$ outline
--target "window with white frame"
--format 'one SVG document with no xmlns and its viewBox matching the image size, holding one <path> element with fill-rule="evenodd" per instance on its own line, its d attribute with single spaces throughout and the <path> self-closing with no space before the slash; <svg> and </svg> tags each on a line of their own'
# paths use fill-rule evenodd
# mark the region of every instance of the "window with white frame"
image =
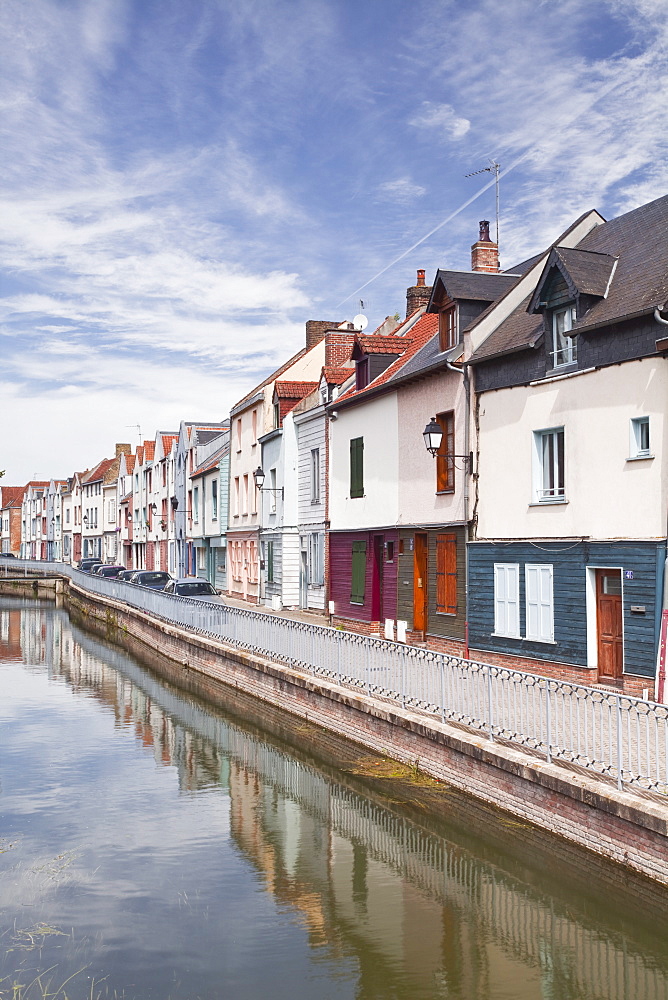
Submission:
<svg viewBox="0 0 668 1000">
<path fill-rule="evenodd" d="M 269 514 L 276 514 L 277 507 L 276 469 L 272 468 L 270 471 L 270 480 L 269 503 Z"/>
<path fill-rule="evenodd" d="M 308 582 L 314 586 L 322 586 L 324 582 L 324 534 L 320 532 L 309 533 L 308 540 Z"/>
<path fill-rule="evenodd" d="M 525 564 L 526 639 L 541 642 L 554 642 L 553 576 L 553 565 Z"/>
<path fill-rule="evenodd" d="M 311 450 L 310 481 L 311 503 L 317 503 L 320 499 L 320 450 L 317 448 Z"/>
<path fill-rule="evenodd" d="M 213 520 L 217 519 L 218 513 L 218 483 L 216 479 L 212 480 L 211 489 L 212 517 Z"/>
<path fill-rule="evenodd" d="M 195 522 L 199 522 L 199 487 L 195 487 L 193 491 L 193 519 Z"/>
<path fill-rule="evenodd" d="M 517 638 L 520 637 L 519 604 L 519 564 L 494 564 L 494 634 Z"/>
<path fill-rule="evenodd" d="M 552 315 L 552 346 L 553 366 L 557 367 L 574 363 L 576 359 L 576 343 L 569 335 L 576 317 L 575 307 L 571 305 L 565 308 L 555 310 Z"/>
<path fill-rule="evenodd" d="M 565 495 L 564 434 L 564 427 L 543 430 L 534 432 L 534 454 L 533 459 L 534 501 L 540 503 L 554 502 L 563 500 Z"/>
<path fill-rule="evenodd" d="M 631 419 L 630 426 L 630 457 L 635 458 L 645 458 L 650 457 L 650 428 L 648 415 Z"/>
</svg>

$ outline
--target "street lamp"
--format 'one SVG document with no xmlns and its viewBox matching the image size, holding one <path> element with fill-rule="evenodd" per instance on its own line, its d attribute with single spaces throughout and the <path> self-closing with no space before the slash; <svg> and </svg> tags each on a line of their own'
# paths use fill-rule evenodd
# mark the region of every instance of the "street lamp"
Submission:
<svg viewBox="0 0 668 1000">
<path fill-rule="evenodd" d="M 439 451 L 441 446 L 443 435 L 442 427 L 436 421 L 435 417 L 432 417 L 423 432 L 423 436 L 426 448 L 434 458 Z"/>
<path fill-rule="evenodd" d="M 455 459 L 462 459 L 462 468 L 471 473 L 473 472 L 473 452 L 471 451 L 467 454 L 444 454 L 440 452 L 443 440 L 443 427 L 437 422 L 435 417 L 432 417 L 423 432 L 423 437 L 426 449 L 435 458 L 439 454 L 454 466 L 456 466 Z"/>
<path fill-rule="evenodd" d="M 263 484 L 266 477 L 262 468 L 258 467 L 253 473 L 253 475 L 257 489 L 261 492 L 270 492 L 275 494 L 280 493 L 282 500 L 284 496 L 284 487 L 276 488 L 269 488 L 263 489 Z"/>
</svg>

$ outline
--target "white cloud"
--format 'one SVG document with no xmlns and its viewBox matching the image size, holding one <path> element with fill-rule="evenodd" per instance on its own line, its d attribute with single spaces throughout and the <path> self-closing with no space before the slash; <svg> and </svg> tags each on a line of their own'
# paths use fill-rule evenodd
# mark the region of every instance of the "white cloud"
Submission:
<svg viewBox="0 0 668 1000">
<path fill-rule="evenodd" d="M 418 184 L 413 183 L 408 175 L 392 181 L 388 181 L 380 185 L 378 191 L 385 197 L 401 204 L 406 205 L 413 203 L 416 199 L 421 197 L 426 194 L 426 189 Z"/>
<path fill-rule="evenodd" d="M 408 122 L 418 128 L 428 130 L 433 138 L 437 140 L 450 139 L 462 139 L 469 131 L 471 124 L 469 120 L 458 115 L 450 104 L 436 104 L 429 101 L 423 101 L 421 111 Z"/>
</svg>

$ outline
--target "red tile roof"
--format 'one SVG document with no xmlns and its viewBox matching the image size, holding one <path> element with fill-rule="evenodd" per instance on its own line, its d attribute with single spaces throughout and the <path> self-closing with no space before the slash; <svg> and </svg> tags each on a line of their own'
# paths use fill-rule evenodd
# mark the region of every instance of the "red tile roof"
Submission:
<svg viewBox="0 0 668 1000">
<path fill-rule="evenodd" d="M 15 507 L 20 507 L 28 488 L 27 486 L 2 486 L 1 491 L 2 502 L 1 504 L 2 508 Z"/>
<path fill-rule="evenodd" d="M 306 382 L 276 381 L 274 389 L 275 395 L 280 399 L 289 399 L 299 401 L 312 392 L 318 387 L 318 382 Z"/>
<path fill-rule="evenodd" d="M 330 384 L 341 385 L 349 378 L 354 375 L 355 371 L 354 367 L 341 367 L 337 368 L 331 367 L 323 367 L 322 372 L 327 383 Z"/>
<path fill-rule="evenodd" d="M 104 478 L 110 471 L 113 465 L 119 461 L 115 458 L 113 459 L 105 459 L 98 463 L 98 465 L 82 480 L 86 483 L 96 482 L 104 479 Z"/>
<path fill-rule="evenodd" d="M 366 336 L 362 334 L 358 334 L 355 339 L 355 346 L 357 346 L 366 353 L 379 354 L 396 354 L 406 349 L 406 346 L 410 344 L 413 333 L 415 328 L 411 328 L 411 337 L 388 335 L 386 336 L 373 334 Z"/>
<path fill-rule="evenodd" d="M 388 352 L 396 354 L 399 347 L 403 344 L 404 348 L 403 353 L 382 373 L 363 389 L 358 390 L 353 386 L 337 398 L 336 405 L 346 401 L 362 397 L 386 383 L 391 378 L 420 350 L 438 333 L 438 314 L 424 314 L 410 330 L 411 337 L 384 337 L 378 339 L 392 340 L 395 346 L 393 351 Z"/>
<path fill-rule="evenodd" d="M 172 446 L 175 441 L 178 441 L 179 435 L 177 434 L 162 434 L 162 440 L 163 454 L 166 455 L 171 451 Z"/>
</svg>

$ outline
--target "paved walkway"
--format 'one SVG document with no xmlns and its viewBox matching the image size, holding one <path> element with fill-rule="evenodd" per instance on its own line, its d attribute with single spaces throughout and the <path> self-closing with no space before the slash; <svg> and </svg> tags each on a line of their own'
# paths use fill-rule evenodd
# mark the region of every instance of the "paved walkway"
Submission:
<svg viewBox="0 0 668 1000">
<path fill-rule="evenodd" d="M 300 609 L 294 609 L 284 608 L 279 611 L 275 611 L 269 606 L 236 598 L 223 594 L 224 601 L 227 605 L 257 613 L 273 615 L 277 617 L 295 620 L 319 626 L 328 626 L 330 622 L 329 616 L 322 613 Z"/>
</svg>

